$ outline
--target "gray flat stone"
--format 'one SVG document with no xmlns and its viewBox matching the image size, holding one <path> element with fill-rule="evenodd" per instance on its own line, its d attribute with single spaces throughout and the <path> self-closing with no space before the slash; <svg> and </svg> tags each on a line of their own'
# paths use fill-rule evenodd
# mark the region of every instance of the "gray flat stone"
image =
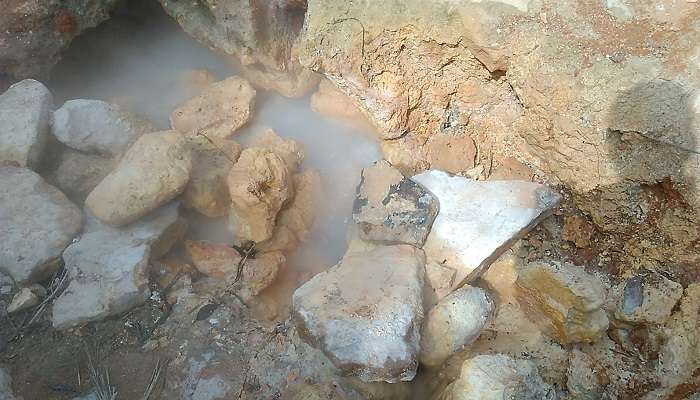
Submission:
<svg viewBox="0 0 700 400">
<path fill-rule="evenodd" d="M 486 268 L 517 240 L 523 236 L 541 220 L 550 214 L 560 201 L 560 195 L 543 185 L 531 182 L 519 181 L 477 181 L 451 175 L 442 171 L 432 170 L 415 176 L 411 179 L 420 184 L 438 198 L 440 210 L 424 246 L 427 258 L 457 270 L 454 289 L 472 281 L 484 272 Z"/>
<path fill-rule="evenodd" d="M 48 89 L 38 81 L 27 79 L 13 85 L 4 93 L 0 97 L 0 161 L 9 161 L 18 163 L 20 166 L 34 169 L 38 168 L 48 138 L 50 113 L 53 107 L 53 98 Z"/>
<path fill-rule="evenodd" d="M 385 382 L 411 381 L 416 374 L 420 336 L 420 327 L 423 316 L 422 291 L 425 258 L 422 251 L 407 245 L 392 246 L 382 246 L 364 253 L 353 253 L 345 256 L 339 264 L 317 275 L 294 292 L 293 300 L 293 313 L 295 321 L 303 337 L 313 346 L 321 349 L 337 368 L 346 374 L 357 377 L 366 382 Z"/>
<path fill-rule="evenodd" d="M 45 278 L 51 273 L 62 252 L 80 230 L 82 223 L 81 211 L 57 189 L 44 181 L 41 176 L 26 168 L 7 166 L 0 166 L 0 269 L 10 275 L 18 283 L 28 283 Z"/>
</svg>

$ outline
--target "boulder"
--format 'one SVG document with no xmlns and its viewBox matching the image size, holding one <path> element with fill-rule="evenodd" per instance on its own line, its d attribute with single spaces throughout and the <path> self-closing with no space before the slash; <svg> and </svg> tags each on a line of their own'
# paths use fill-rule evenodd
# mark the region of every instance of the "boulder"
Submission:
<svg viewBox="0 0 700 400">
<path fill-rule="evenodd" d="M 423 316 L 422 291 L 425 259 L 422 251 L 407 245 L 382 246 L 364 253 L 347 254 L 337 265 L 317 275 L 295 291 L 293 298 L 293 318 L 306 341 L 323 351 L 333 364 L 345 374 L 357 377 L 365 382 L 395 382 L 412 380 L 416 374 L 420 337 L 420 327 Z"/>
<path fill-rule="evenodd" d="M 48 174 L 47 179 L 54 184 L 65 193 L 68 197 L 77 202 L 82 203 L 91 191 L 109 174 L 116 164 L 116 160 L 112 158 L 96 154 L 88 154 L 68 148 L 63 151 L 58 157 L 56 166 Z"/>
<path fill-rule="evenodd" d="M 495 306 L 489 295 L 484 289 L 466 285 L 444 298 L 426 314 L 421 333 L 420 350 L 420 360 L 422 364 L 432 367 L 438 367 L 450 356 L 476 340 L 495 310 Z"/>
<path fill-rule="evenodd" d="M 675 306 L 683 294 L 683 288 L 681 284 L 670 280 L 657 272 L 646 270 L 641 270 L 636 272 L 625 282 L 623 292 L 615 312 L 615 317 L 626 322 L 662 324 L 670 317 Z"/>
<path fill-rule="evenodd" d="M 98 219 L 112 226 L 122 226 L 132 222 L 171 200 L 183 192 L 189 179 L 192 166 L 191 154 L 185 140 L 179 133 L 172 131 L 165 131 L 142 135 L 127 152 L 115 169 L 88 195 L 85 204 Z"/>
<path fill-rule="evenodd" d="M 230 171 L 227 182 L 232 203 L 230 217 L 235 232 L 239 240 L 248 240 L 256 242 L 261 242 L 272 237 L 276 217 L 285 202 L 293 196 L 294 191 L 292 175 L 283 158 L 268 149 L 260 148 L 248 148 L 242 152 L 240 158 Z"/>
<path fill-rule="evenodd" d="M 560 195 L 543 185 L 531 182 L 517 181 L 476 181 L 461 177 L 453 176 L 441 171 L 431 170 L 410 178 L 424 187 L 436 197 L 440 205 L 440 211 L 425 242 L 424 249 L 429 259 L 457 270 L 454 288 L 472 281 L 484 272 L 486 268 L 517 240 L 522 237 L 541 220 L 551 214 L 560 201 Z"/>
<path fill-rule="evenodd" d="M 28 288 L 22 288 L 15 294 L 10 304 L 8 305 L 7 310 L 8 313 L 12 313 L 26 309 L 34 306 L 38 304 L 40 300 L 38 296 L 32 292 L 32 290 Z"/>
<path fill-rule="evenodd" d="M 360 236 L 363 240 L 376 241 L 389 244 L 406 243 L 422 248 L 437 214 L 439 206 L 436 198 L 421 186 L 413 181 L 406 178 L 386 160 L 376 161 L 372 166 L 364 168 L 353 206 L 353 220 L 358 224 Z"/>
<path fill-rule="evenodd" d="M 53 107 L 53 96 L 42 83 L 31 79 L 27 79 L 13 85 L 0 96 L 0 146 L 0 162 L 11 162 L 16 163 L 20 166 L 36 170 L 39 166 L 48 138 L 50 113 Z"/>
<path fill-rule="evenodd" d="M 606 298 L 606 290 L 599 278 L 586 272 L 582 268 L 563 262 L 532 262 L 519 271 L 515 286 L 517 299 L 528 317 L 535 323 L 540 323 L 546 332 L 562 344 L 578 342 L 593 342 L 599 339 L 608 328 L 608 316 L 602 308 Z"/>
<path fill-rule="evenodd" d="M 256 92 L 247 80 L 234 76 L 209 85 L 200 95 L 189 100 L 175 109 L 171 115 L 170 120 L 172 128 L 187 136 L 195 136 L 201 132 L 213 139 L 225 139 L 248 122 L 252 117 Z"/>
<path fill-rule="evenodd" d="M 253 253 L 243 261 L 243 256 L 235 249 L 229 246 L 201 241 L 187 240 L 185 246 L 195 268 L 200 272 L 210 277 L 223 281 L 228 285 L 245 300 L 249 300 L 273 283 L 286 260 L 281 252 L 271 252 L 259 254 Z M 240 275 L 237 279 L 240 266 Z"/>
<path fill-rule="evenodd" d="M 273 129 L 266 129 L 263 133 L 256 135 L 254 141 L 253 139 L 252 147 L 258 147 L 270 150 L 277 154 L 284 159 L 290 172 L 295 172 L 299 169 L 304 158 L 304 151 L 300 143 L 292 139 L 280 137 Z"/>
<path fill-rule="evenodd" d="M 157 131 L 151 124 L 131 114 L 121 110 L 119 106 L 99 100 L 81 99 L 67 101 L 58 109 L 54 113 L 51 119 L 51 126 L 53 134 L 58 140 L 68 147 L 87 153 L 93 153 L 110 156 L 121 156 L 142 134 Z"/>
<path fill-rule="evenodd" d="M 68 286 L 54 302 L 52 320 L 55 329 L 63 330 L 119 314 L 144 303 L 150 293 L 148 285 L 148 260 L 160 257 L 186 232 L 186 225 L 179 215 L 179 203 L 171 203 L 151 213 L 137 222 L 121 228 L 115 228 L 102 223 L 93 216 L 88 214 L 85 229 L 80 239 L 66 249 L 63 255 L 68 276 Z"/>
<path fill-rule="evenodd" d="M 230 197 L 226 180 L 229 172 L 239 157 L 241 151 L 239 143 L 229 140 L 217 140 L 212 144 L 202 138 L 188 140 L 193 159 L 191 176 L 182 197 L 184 206 L 191 208 L 208 217 L 220 217 L 226 215 L 230 206 Z"/>
<path fill-rule="evenodd" d="M 498 354 L 494 355 L 481 355 L 468 359 L 462 364 L 459 377 L 447 389 L 447 400 L 500 400 L 507 399 L 530 400 L 551 400 L 556 399 L 556 394 L 553 388 L 542 380 L 533 361 L 515 359 L 505 355 Z"/>
<path fill-rule="evenodd" d="M 78 233 L 82 225 L 81 211 L 62 194 L 59 190 L 48 184 L 37 174 L 28 169 L 9 166 L 0 166 L 0 238 L 0 269 L 12 276 L 17 283 L 28 283 L 48 277 L 53 271 L 63 251 Z"/>
</svg>

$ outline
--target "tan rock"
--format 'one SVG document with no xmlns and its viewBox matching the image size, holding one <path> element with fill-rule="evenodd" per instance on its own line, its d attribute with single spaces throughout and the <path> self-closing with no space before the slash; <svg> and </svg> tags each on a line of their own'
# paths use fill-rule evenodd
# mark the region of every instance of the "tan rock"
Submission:
<svg viewBox="0 0 700 400">
<path fill-rule="evenodd" d="M 296 172 L 299 168 L 304 158 L 304 152 L 302 147 L 299 142 L 291 139 L 280 137 L 273 129 L 268 129 L 262 133 L 263 134 L 256 135 L 251 147 L 258 147 L 268 149 L 277 154 L 284 159 L 290 172 Z"/>
<path fill-rule="evenodd" d="M 685 295 L 681 300 L 679 310 L 672 315 L 663 330 L 663 343 L 659 352 L 659 361 L 657 365 L 657 374 L 661 377 L 661 381 L 664 386 L 670 387 L 681 384 L 691 378 L 700 364 L 700 320 L 700 284 L 695 283 L 688 286 L 685 290 Z"/>
<path fill-rule="evenodd" d="M 209 86 L 198 96 L 179 106 L 171 115 L 170 119 L 172 128 L 188 136 L 196 135 L 199 131 L 203 131 L 212 138 L 225 139 L 249 121 L 252 115 L 256 92 L 247 80 L 234 76 L 218 82 Z"/>
<path fill-rule="evenodd" d="M 256 242 L 261 242 L 272 237 L 276 217 L 283 205 L 294 194 L 294 189 L 292 176 L 283 158 L 268 149 L 258 148 L 250 148 L 243 151 L 239 159 L 230 172 L 228 178 L 229 192 L 232 200 L 230 218 L 235 232 L 239 240 L 250 240 Z"/>
<path fill-rule="evenodd" d="M 425 277 L 424 296 L 425 308 L 430 309 L 431 308 L 451 292 L 456 274 L 455 270 L 430 260 L 426 265 Z"/>
<path fill-rule="evenodd" d="M 311 97 L 311 107 L 313 111 L 325 116 L 346 121 L 360 128 L 366 128 L 371 127 L 371 124 L 355 100 L 341 92 L 332 82 L 326 79 L 322 79 L 317 90 Z"/>
<path fill-rule="evenodd" d="M 190 176 L 192 161 L 190 152 L 182 135 L 174 131 L 164 131 L 142 135 L 127 152 L 115 169 L 88 195 L 85 204 L 96 217 L 109 225 L 120 226 L 132 222 L 174 198 L 183 192 Z"/>
<path fill-rule="evenodd" d="M 532 262 L 520 271 L 516 284 L 516 297 L 528 316 L 534 321 L 543 322 L 545 331 L 562 344 L 577 342 L 594 342 L 608 329 L 608 319 L 606 313 L 601 308 L 605 300 L 606 292 L 600 280 L 593 275 L 587 273 L 580 267 L 565 263 L 551 262 Z"/>
<path fill-rule="evenodd" d="M 189 139 L 188 144 L 191 149 L 193 158 L 191 177 L 183 194 L 183 205 L 192 208 L 209 217 L 219 217 L 227 214 L 230 204 L 230 198 L 226 180 L 231 169 L 240 155 L 241 150 L 239 144 L 231 140 L 221 139 L 212 144 L 202 138 L 197 139 Z"/>
<path fill-rule="evenodd" d="M 469 135 L 455 135 L 447 133 L 432 135 L 426 143 L 427 157 L 432 169 L 438 169 L 453 173 L 463 172 L 474 167 L 477 150 L 473 140 Z"/>
<path fill-rule="evenodd" d="M 619 300 L 615 311 L 615 317 L 624 321 L 636 323 L 642 323 L 663 324 L 670 316 L 675 306 L 683 295 L 683 285 L 669 279 L 657 272 L 648 270 L 641 270 L 635 272 L 625 283 L 622 295 Z"/>
</svg>

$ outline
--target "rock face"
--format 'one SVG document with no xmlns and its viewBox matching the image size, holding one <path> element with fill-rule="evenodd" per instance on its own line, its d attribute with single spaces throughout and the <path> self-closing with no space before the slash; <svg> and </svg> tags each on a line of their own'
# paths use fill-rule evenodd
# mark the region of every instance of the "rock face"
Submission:
<svg viewBox="0 0 700 400">
<path fill-rule="evenodd" d="M 354 100 L 338 90 L 332 82 L 326 79 L 322 79 L 319 84 L 319 89 L 311 96 L 311 106 L 312 110 L 322 115 L 329 117 L 343 120 L 359 127 L 367 128 L 371 126 L 365 115 L 362 113 L 362 109 L 356 104 Z"/>
<path fill-rule="evenodd" d="M 161 0 L 163 7 L 183 28 L 187 32 L 208 46 L 230 56 L 236 57 L 242 65 L 245 75 L 258 85 L 269 90 L 276 90 L 288 97 L 302 96 L 311 89 L 318 81 L 308 69 L 301 67 L 292 53 L 293 44 L 304 22 L 304 14 L 306 10 L 306 2 L 297 0 L 275 0 L 264 3 L 253 3 L 241 0 L 228 0 L 224 2 L 197 4 L 177 1 Z"/>
<path fill-rule="evenodd" d="M 476 340 L 491 316 L 495 309 L 495 305 L 485 290 L 465 285 L 441 300 L 436 306 L 432 308 L 426 316 L 421 333 L 420 352 L 420 362 L 428 366 L 435 367 L 441 365 L 448 357 Z"/>
<path fill-rule="evenodd" d="M 531 182 L 513 181 L 482 182 L 450 175 L 441 171 L 429 171 L 415 176 L 411 179 L 423 186 L 439 200 L 440 210 L 424 246 L 428 259 L 443 264 L 456 270 L 455 288 L 471 281 L 477 277 L 505 250 L 551 212 L 558 205 L 560 198 L 558 194 L 545 186 Z"/>
<path fill-rule="evenodd" d="M 143 134 L 157 131 L 151 124 L 133 115 L 121 110 L 119 106 L 99 100 L 77 99 L 65 102 L 60 108 L 55 111 L 51 120 L 52 132 L 57 139 L 68 147 L 87 153 L 93 153 L 110 156 L 118 156 L 122 154 Z"/>
<path fill-rule="evenodd" d="M 594 342 L 608 329 L 608 319 L 605 311 L 601 309 L 606 297 L 606 292 L 600 280 L 593 275 L 587 273 L 580 267 L 565 263 L 549 262 L 534 262 L 529 264 L 520 271 L 516 283 L 516 297 L 528 316 L 535 322 L 544 322 L 544 328 L 551 336 L 563 344 L 578 342 Z"/>
<path fill-rule="evenodd" d="M 191 176 L 183 195 L 183 204 L 187 207 L 192 208 L 209 217 L 217 217 L 224 216 L 228 211 L 230 204 L 229 190 L 226 182 L 229 172 L 239 157 L 241 151 L 239 143 L 229 140 L 217 140 L 215 146 L 201 138 L 189 140 L 193 159 Z"/>
<path fill-rule="evenodd" d="M 8 166 L 0 166 L 0 238 L 0 269 L 11 275 L 16 282 L 21 283 L 29 282 L 44 278 L 51 273 L 63 251 L 80 230 L 82 223 L 81 211 L 63 195 L 60 191 L 46 183 L 40 176 L 28 169 Z"/>
<path fill-rule="evenodd" d="M 183 192 L 189 179 L 192 166 L 191 154 L 185 140 L 179 133 L 172 131 L 151 133 L 141 136 L 128 151 L 117 166 L 87 197 L 86 205 L 97 218 L 106 223 L 115 226 L 120 226 L 130 223 L 171 200 Z"/>
<path fill-rule="evenodd" d="M 321 349 L 337 368 L 346 374 L 359 377 L 363 382 L 395 382 L 412 380 L 416 374 L 420 337 L 420 326 L 423 315 L 422 300 L 422 289 L 425 259 L 422 251 L 407 245 L 379 247 L 371 251 L 346 255 L 339 264 L 317 275 L 294 292 L 293 300 L 294 319 L 305 339 L 314 346 Z"/>
<path fill-rule="evenodd" d="M 109 17 L 109 13 L 118 2 L 117 0 L 101 0 L 84 3 L 68 3 L 53 1 L 44 1 L 10 0 L 4 3 L 4 11 L 0 19 L 0 69 L 7 78 L 20 79 L 46 75 L 51 67 L 58 61 L 61 50 L 67 47 L 73 38 L 86 29 L 93 27 Z"/>
<path fill-rule="evenodd" d="M 77 202 L 83 202 L 88 195 L 111 171 L 117 162 L 111 158 L 94 154 L 87 154 L 71 149 L 65 149 L 58 158 L 56 166 L 49 174 L 47 178 L 50 182 L 54 184 L 70 198 Z"/>
<path fill-rule="evenodd" d="M 615 313 L 616 318 L 629 322 L 663 324 L 671 315 L 672 310 L 683 295 L 683 287 L 678 283 L 670 280 L 657 272 L 645 270 L 636 273 L 626 281 L 623 292 Z"/>
<path fill-rule="evenodd" d="M 475 399 L 488 400 L 516 399 L 521 400 L 552 400 L 557 398 L 553 388 L 543 382 L 533 362 L 525 360 L 517 360 L 504 355 L 480 355 L 465 361 L 462 365 L 459 378 L 448 387 L 447 400 L 471 400 Z"/>
<path fill-rule="evenodd" d="M 48 89 L 38 81 L 27 79 L 13 85 L 4 93 L 0 97 L 0 144 L 0 162 L 8 161 L 16 163 L 20 166 L 34 169 L 38 169 L 48 137 L 50 113 L 53 107 L 53 98 Z"/>
<path fill-rule="evenodd" d="M 422 248 L 437 214 L 439 206 L 436 198 L 421 186 L 406 178 L 386 161 L 382 160 L 376 162 L 371 166 L 363 169 L 361 182 L 358 187 L 353 207 L 353 220 L 358 224 L 360 236 L 363 240 L 376 241 L 389 244 L 406 243 Z"/>
<path fill-rule="evenodd" d="M 172 203 L 157 210 L 135 223 L 122 228 L 114 228 L 100 222 L 92 216 L 88 216 L 86 226 L 80 240 L 68 247 L 63 254 L 69 281 L 68 288 L 54 301 L 52 321 L 55 328 L 61 330 L 71 328 L 89 322 L 95 321 L 124 312 L 143 303 L 149 295 L 147 267 L 150 259 L 162 256 L 187 229 L 178 213 L 179 203 Z"/>
<path fill-rule="evenodd" d="M 228 179 L 228 185 L 232 203 L 230 216 L 236 233 L 239 240 L 250 240 L 256 242 L 261 242 L 272 237 L 276 217 L 282 206 L 294 193 L 292 176 L 283 158 L 269 150 L 261 148 L 248 148 L 242 152 L 239 159 L 230 172 Z"/>
<path fill-rule="evenodd" d="M 198 96 L 181 105 L 172 112 L 170 119 L 172 128 L 187 136 L 195 136 L 201 131 L 213 139 L 225 139 L 249 121 L 252 116 L 256 92 L 246 80 L 235 76 L 210 85 Z"/>
</svg>

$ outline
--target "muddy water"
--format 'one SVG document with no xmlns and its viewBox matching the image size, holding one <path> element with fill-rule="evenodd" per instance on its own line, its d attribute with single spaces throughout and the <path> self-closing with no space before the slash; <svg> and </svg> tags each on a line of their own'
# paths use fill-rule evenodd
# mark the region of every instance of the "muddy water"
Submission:
<svg viewBox="0 0 700 400">
<path fill-rule="evenodd" d="M 129 2 L 128 9 L 117 11 L 109 21 L 76 39 L 54 71 L 49 87 L 53 91 L 57 107 L 68 99 L 81 98 L 99 99 L 116 103 L 128 110 L 147 118 L 159 129 L 169 129 L 169 115 L 177 105 L 196 95 L 201 89 L 206 76 L 202 71 L 208 71 L 212 79 L 219 80 L 237 73 L 237 68 L 228 60 L 215 54 L 186 35 L 160 8 L 158 3 L 145 2 Z M 264 293 L 262 301 L 268 309 L 280 309 L 269 316 L 283 317 L 293 289 L 315 273 L 336 263 L 345 251 L 345 235 L 355 189 L 362 167 L 381 157 L 378 144 L 373 134 L 317 114 L 310 109 L 309 98 L 288 99 L 271 92 L 258 91 L 254 121 L 231 137 L 245 145 L 266 128 L 273 128 L 279 135 L 297 140 L 304 145 L 306 157 L 302 168 L 315 168 L 320 171 L 322 179 L 321 195 L 314 233 L 309 241 L 288 258 L 286 269 L 276 284 Z M 189 238 L 231 243 L 234 237 L 226 230 L 225 219 L 216 220 L 192 215 Z"/>
</svg>

